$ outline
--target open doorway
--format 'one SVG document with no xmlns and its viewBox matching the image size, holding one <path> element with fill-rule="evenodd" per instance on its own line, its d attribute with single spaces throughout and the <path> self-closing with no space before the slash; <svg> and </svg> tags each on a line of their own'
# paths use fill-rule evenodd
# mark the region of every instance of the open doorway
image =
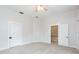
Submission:
<svg viewBox="0 0 79 59">
<path fill-rule="evenodd" d="M 58 45 L 58 25 L 54 25 L 52 26 L 51 27 L 51 44 Z"/>
</svg>

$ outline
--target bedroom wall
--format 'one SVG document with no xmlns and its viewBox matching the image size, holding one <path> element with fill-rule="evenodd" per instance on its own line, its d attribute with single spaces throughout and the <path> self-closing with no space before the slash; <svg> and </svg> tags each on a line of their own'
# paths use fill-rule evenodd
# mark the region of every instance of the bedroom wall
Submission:
<svg viewBox="0 0 79 59">
<path fill-rule="evenodd" d="M 44 33 L 44 31 L 43 24 L 44 26 L 43 22 L 44 24 L 44 18 L 42 16 L 41 18 L 39 14 L 39 18 L 32 18 L 33 20 L 33 42 L 42 42 L 49 43 L 49 41 L 43 37 L 46 35 L 42 33 Z"/>
<path fill-rule="evenodd" d="M 18 18 L 20 21 L 20 17 L 19 19 L 16 14 L 7 8 L 6 8 L 2 6 L 0 6 L 0 50 L 6 49 L 9 48 L 9 44 L 8 35 L 8 21 L 16 21 Z"/>
<path fill-rule="evenodd" d="M 23 37 L 22 44 L 21 45 L 30 43 L 35 42 L 42 42 L 51 43 L 51 42 L 50 38 L 51 40 L 50 27 L 54 24 L 67 24 L 65 23 L 69 24 L 69 31 L 71 34 L 70 33 L 71 39 L 69 41 L 69 46 L 75 47 L 75 44 L 78 48 L 79 44 L 79 40 L 77 39 L 76 41 L 76 34 L 75 36 L 76 32 L 75 33 L 76 27 L 75 29 L 76 25 L 76 19 L 78 19 L 77 16 L 77 11 L 79 10 L 75 10 L 59 14 L 56 14 L 43 17 L 44 18 L 36 19 L 32 18 L 26 15 L 21 15 L 17 12 L 13 10 L 6 7 L 0 6 L 0 50 L 8 48 L 9 44 L 8 43 L 8 21 L 14 21 L 22 23 L 22 31 L 23 35 L 22 33 Z"/>
<path fill-rule="evenodd" d="M 50 32 L 51 34 L 50 30 L 51 28 L 50 27 L 55 24 L 68 24 L 69 26 L 69 37 L 70 35 L 69 44 L 67 44 L 71 47 L 79 47 L 77 46 L 79 42 L 79 39 L 78 41 L 79 37 L 77 40 L 76 27 L 76 25 L 77 21 L 76 23 L 77 18 L 77 14 L 79 9 L 75 9 L 77 10 L 74 10 L 62 13 L 58 14 L 55 14 L 51 16 L 47 17 L 46 18 L 43 22 L 43 26 L 42 31 L 43 29 L 43 34 L 42 35 L 44 36 L 42 36 L 44 40 L 47 40 L 49 44 L 50 42 L 51 44 L 51 36 Z M 78 43 L 77 44 L 77 42 L 78 42 Z"/>
<path fill-rule="evenodd" d="M 77 32 L 77 47 L 79 51 L 79 11 L 78 9 L 77 16 L 77 24 L 76 22 L 77 26 L 76 24 Z"/>
<path fill-rule="evenodd" d="M 5 6 L 0 6 L 0 50 L 6 49 L 9 48 L 9 44 L 8 35 L 8 21 L 12 21 L 19 22 L 22 24 L 22 37 L 23 35 L 22 39 L 23 37 L 22 42 L 20 45 L 29 44 L 29 43 L 38 42 L 48 42 L 48 40 L 44 40 L 44 38 L 42 36 L 44 35 L 39 35 L 43 33 L 42 31 L 44 31 L 41 29 L 43 25 L 43 22 L 39 21 L 44 19 L 42 18 L 36 19 L 29 16 L 25 14 L 24 15 L 20 15 L 19 13 L 12 9 Z"/>
<path fill-rule="evenodd" d="M 33 19 L 32 19 L 29 17 L 28 17 L 24 19 L 23 22 L 23 44 L 28 44 L 33 42 Z"/>
<path fill-rule="evenodd" d="M 3 49 L 7 48 L 8 46 L 8 38 L 7 40 L 8 36 L 7 38 L 8 34 L 8 31 L 7 24 L 8 26 L 7 21 L 6 19 L 7 18 L 4 10 L 6 9 L 2 9 L 0 6 L 0 50 Z M 5 18 L 3 17 L 4 15 L 5 17 Z M 3 11 L 3 12 L 2 13 L 2 11 Z M 7 12 L 8 12 L 8 11 L 7 10 Z"/>
<path fill-rule="evenodd" d="M 29 18 L 31 17 L 26 16 L 26 19 L 24 15 L 21 15 L 17 12 L 13 10 L 8 8 L 5 6 L 0 6 L 0 50 L 6 49 L 9 48 L 9 44 L 8 35 L 8 21 L 13 21 L 20 22 L 22 25 L 22 35 L 23 37 L 21 45 L 30 43 L 34 40 L 32 40 L 33 34 L 33 25 L 32 21 L 33 23 L 32 19 Z"/>
</svg>

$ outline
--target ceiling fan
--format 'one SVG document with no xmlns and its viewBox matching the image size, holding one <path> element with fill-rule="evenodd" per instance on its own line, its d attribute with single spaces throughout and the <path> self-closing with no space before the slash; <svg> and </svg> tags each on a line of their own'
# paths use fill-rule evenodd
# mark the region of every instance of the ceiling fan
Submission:
<svg viewBox="0 0 79 59">
<path fill-rule="evenodd" d="M 37 12 L 47 11 L 47 9 L 45 5 L 35 5 L 35 9 L 34 7 L 36 13 Z"/>
</svg>

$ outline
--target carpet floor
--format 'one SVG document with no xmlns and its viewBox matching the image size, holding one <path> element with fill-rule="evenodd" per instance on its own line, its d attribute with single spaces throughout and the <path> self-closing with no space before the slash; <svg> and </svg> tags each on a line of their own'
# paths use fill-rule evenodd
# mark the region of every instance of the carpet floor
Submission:
<svg viewBox="0 0 79 59">
<path fill-rule="evenodd" d="M 58 46 L 51 44 L 53 45 L 46 43 L 30 43 L 32 44 L 28 44 L 21 46 L 14 47 L 1 51 L 0 50 L 0 54 L 79 54 L 79 50 L 78 52 L 75 48 L 71 48 L 62 46 Z"/>
</svg>

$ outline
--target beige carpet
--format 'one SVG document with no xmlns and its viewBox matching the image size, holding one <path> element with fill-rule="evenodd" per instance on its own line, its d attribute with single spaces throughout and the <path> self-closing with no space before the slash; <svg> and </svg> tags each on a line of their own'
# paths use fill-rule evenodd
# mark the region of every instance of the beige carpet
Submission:
<svg viewBox="0 0 79 59">
<path fill-rule="evenodd" d="M 30 44 L 29 44 L 21 46 L 14 47 L 3 51 L 0 51 L 0 54 L 79 54 L 79 50 L 78 52 L 75 48 L 71 48 L 62 46 L 51 45 L 46 43 L 32 43 Z"/>
</svg>

